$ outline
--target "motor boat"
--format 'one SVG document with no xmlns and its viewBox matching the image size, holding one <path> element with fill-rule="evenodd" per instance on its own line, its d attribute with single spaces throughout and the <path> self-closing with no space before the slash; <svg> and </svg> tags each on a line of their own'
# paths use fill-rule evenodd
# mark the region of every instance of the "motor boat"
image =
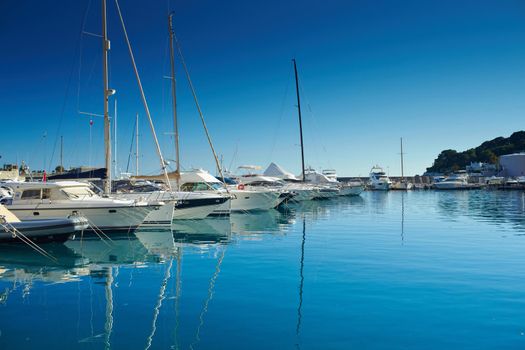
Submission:
<svg viewBox="0 0 525 350">
<path fill-rule="evenodd" d="M 27 239 L 33 242 L 63 242 L 76 233 L 88 228 L 88 223 L 86 219 L 77 215 L 72 215 L 67 218 L 43 219 L 38 220 L 22 221 L 11 212 L 4 206 L 0 204 L 0 243 L 22 243 Z"/>
<path fill-rule="evenodd" d="M 123 180 L 118 182 L 116 189 L 116 196 L 122 198 L 152 202 L 160 201 L 168 204 L 173 208 L 170 221 L 173 220 L 189 220 L 204 219 L 215 211 L 229 207 L 230 197 L 221 193 L 208 193 L 177 191 L 170 191 L 162 184 L 149 181 L 137 181 Z M 175 181 L 171 186 L 176 187 Z M 164 216 L 164 221 L 168 217 Z"/>
<path fill-rule="evenodd" d="M 161 204 L 151 204 L 141 201 L 119 199 L 108 197 L 102 197 L 95 193 L 87 183 L 71 181 L 61 181 L 57 182 L 6 182 L 1 185 L 8 188 L 12 191 L 12 197 L 2 199 L 5 206 L 22 221 L 31 220 L 37 220 L 49 218 L 67 218 L 73 215 L 79 215 L 85 217 L 88 221 L 91 229 L 106 231 L 133 231 L 142 223 L 150 212 L 159 208 Z"/>
<path fill-rule="evenodd" d="M 337 180 L 337 176 L 334 169 L 326 170 L 322 173 L 321 173 L 312 168 L 305 169 L 305 177 L 306 181 L 318 187 L 318 199 L 325 199 L 340 196 L 360 195 L 364 189 L 364 187 L 361 183 L 355 182 L 340 182 Z M 301 175 L 298 177 L 302 177 L 302 173 Z"/>
<path fill-rule="evenodd" d="M 277 207 L 284 199 L 280 197 L 280 192 L 267 189 L 257 188 L 248 188 L 244 184 L 239 184 L 232 180 L 228 183 L 224 183 L 204 170 L 200 169 L 181 173 L 180 184 L 181 191 L 189 192 L 208 193 L 218 193 L 224 195 L 229 195 L 231 200 L 231 207 L 223 206 L 215 210 L 213 215 L 220 215 L 224 213 L 229 213 L 229 210 L 237 212 L 261 210 L 268 210 Z"/>
<path fill-rule="evenodd" d="M 468 183 L 468 174 L 464 171 L 458 171 L 439 182 L 433 184 L 433 188 L 440 190 L 450 190 L 467 189 L 470 187 Z"/>
<path fill-rule="evenodd" d="M 387 191 L 389 190 L 392 184 L 391 180 L 388 177 L 382 168 L 376 165 L 377 166 L 372 167 L 372 168 L 369 175 L 369 183 L 370 189 L 374 190 L 378 190 Z"/>
<path fill-rule="evenodd" d="M 411 190 L 415 187 L 414 186 L 412 183 L 405 181 L 401 181 L 397 182 L 394 182 L 390 187 L 390 189 L 395 190 Z"/>
</svg>

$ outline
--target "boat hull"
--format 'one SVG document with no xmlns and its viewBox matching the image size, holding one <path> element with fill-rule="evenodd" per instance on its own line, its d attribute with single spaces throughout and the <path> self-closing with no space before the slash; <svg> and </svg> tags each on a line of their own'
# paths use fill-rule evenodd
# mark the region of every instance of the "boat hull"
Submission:
<svg viewBox="0 0 525 350">
<path fill-rule="evenodd" d="M 130 206 L 87 207 L 62 207 L 42 204 L 35 206 L 13 205 L 6 207 L 22 221 L 31 220 L 29 221 L 54 218 L 67 218 L 73 214 L 77 214 L 85 217 L 88 221 L 90 226 L 87 230 L 99 229 L 105 232 L 118 231 L 126 231 L 135 230 L 144 220 L 151 211 L 158 207 L 158 205 Z"/>
<path fill-rule="evenodd" d="M 37 243 L 52 242 L 63 242 L 69 239 L 74 234 L 88 228 L 88 224 L 86 219 L 79 217 L 64 219 L 35 220 L 16 222 L 7 224 L 7 233 L 5 229 L 0 230 L 0 243 L 22 243 L 21 239 L 16 237 L 16 233 L 17 231 L 32 241 Z"/>
<path fill-rule="evenodd" d="M 242 190 L 235 189 L 229 191 L 232 195 L 231 206 L 231 211 L 234 212 L 255 211 L 262 210 L 268 210 L 276 207 L 285 199 L 280 197 L 281 193 L 277 191 L 264 191 Z"/>
</svg>

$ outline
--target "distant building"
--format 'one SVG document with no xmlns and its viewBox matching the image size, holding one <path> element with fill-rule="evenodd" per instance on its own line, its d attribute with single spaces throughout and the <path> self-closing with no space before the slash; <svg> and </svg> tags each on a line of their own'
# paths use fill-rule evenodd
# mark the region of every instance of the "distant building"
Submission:
<svg viewBox="0 0 525 350">
<path fill-rule="evenodd" d="M 466 170 L 470 177 L 471 176 L 480 176 L 478 177 L 485 176 L 483 177 L 491 176 L 495 175 L 497 171 L 497 166 L 494 164 L 478 162 L 471 162 L 471 164 L 466 166 Z"/>
<path fill-rule="evenodd" d="M 499 161 L 501 169 L 499 175 L 501 176 L 512 177 L 525 176 L 525 153 L 515 153 L 513 154 L 503 155 L 499 157 Z"/>
</svg>

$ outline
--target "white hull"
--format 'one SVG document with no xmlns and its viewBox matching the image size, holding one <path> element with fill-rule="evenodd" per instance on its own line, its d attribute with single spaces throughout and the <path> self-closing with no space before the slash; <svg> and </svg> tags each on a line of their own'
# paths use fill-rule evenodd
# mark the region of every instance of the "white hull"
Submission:
<svg viewBox="0 0 525 350">
<path fill-rule="evenodd" d="M 398 183 L 394 183 L 391 187 L 392 190 L 412 190 L 414 186 L 413 185 L 412 183 L 404 182 L 396 182 Z"/>
<path fill-rule="evenodd" d="M 454 190 L 465 189 L 469 188 L 468 184 L 459 181 L 457 182 L 449 182 L 445 181 L 443 182 L 435 183 L 433 188 L 440 190 Z"/>
<path fill-rule="evenodd" d="M 173 219 L 176 202 L 172 200 L 171 202 L 167 202 L 163 205 L 151 211 L 146 217 L 143 222 L 141 226 L 171 226 L 172 221 Z"/>
<path fill-rule="evenodd" d="M 351 185 L 349 186 L 342 186 L 339 193 L 340 196 L 357 196 L 361 194 L 364 190 L 364 186 L 360 185 Z"/>
<path fill-rule="evenodd" d="M 370 189 L 373 190 L 382 191 L 386 191 L 390 190 L 390 183 L 386 182 L 378 182 L 374 183 L 371 183 L 370 185 Z"/>
<path fill-rule="evenodd" d="M 89 220 L 89 225 L 104 230 L 132 230 L 139 226 L 150 212 L 158 206 L 119 206 L 97 207 L 77 207 L 73 208 L 67 204 L 62 205 L 58 204 L 18 205 L 14 204 L 6 207 L 21 220 L 37 220 L 51 218 L 61 218 L 68 217 L 75 212 Z"/>
<path fill-rule="evenodd" d="M 232 194 L 231 205 L 231 211 L 235 212 L 262 210 L 268 210 L 277 207 L 281 203 L 283 199 L 279 198 L 281 192 L 275 191 L 261 191 L 245 190 L 231 189 L 230 192 Z"/>
<path fill-rule="evenodd" d="M 223 213 L 229 214 L 228 207 L 230 201 L 226 199 L 224 195 L 215 193 L 193 192 L 177 192 L 157 191 L 149 193 L 129 193 L 119 194 L 119 197 L 128 199 L 152 201 L 163 201 L 169 203 L 176 203 L 173 213 L 172 220 L 192 220 L 203 219 L 218 210 Z"/>
</svg>

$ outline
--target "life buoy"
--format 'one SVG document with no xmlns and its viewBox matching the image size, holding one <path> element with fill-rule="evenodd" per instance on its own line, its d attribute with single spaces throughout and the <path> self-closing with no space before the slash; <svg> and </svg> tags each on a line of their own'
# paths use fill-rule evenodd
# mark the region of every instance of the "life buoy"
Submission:
<svg viewBox="0 0 525 350">
<path fill-rule="evenodd" d="M 245 189 L 245 185 L 244 184 L 240 184 L 236 187 L 240 190 L 244 190 Z"/>
</svg>

